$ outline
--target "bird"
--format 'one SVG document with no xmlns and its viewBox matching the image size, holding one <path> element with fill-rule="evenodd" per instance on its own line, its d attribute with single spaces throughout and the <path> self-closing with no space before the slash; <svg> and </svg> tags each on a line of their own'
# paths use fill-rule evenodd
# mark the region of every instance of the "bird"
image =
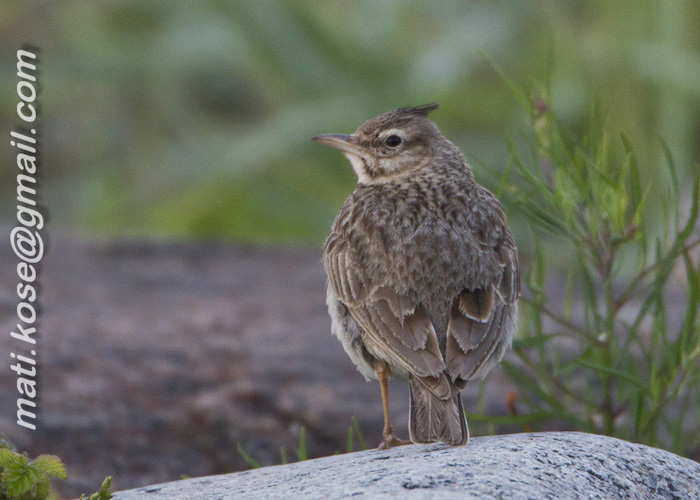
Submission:
<svg viewBox="0 0 700 500">
<path fill-rule="evenodd" d="M 312 138 L 315 142 L 338 149 L 349 159 L 358 181 L 333 223 L 323 249 L 323 263 L 327 278 L 327 304 L 333 332 L 358 370 L 368 380 L 379 380 L 383 407 L 384 425 L 379 450 L 406 444 L 440 442 L 456 446 L 468 444 L 469 432 L 460 393 L 469 381 L 481 379 L 500 362 L 512 342 L 517 323 L 520 282 L 517 249 L 502 206 L 493 194 L 477 183 L 460 149 L 445 137 L 427 115 L 439 107 L 438 102 L 389 111 L 367 121 L 351 134 L 321 134 Z M 391 423 L 387 381 L 395 374 L 408 376 L 410 405 L 408 442 L 398 438 Z"/>
</svg>

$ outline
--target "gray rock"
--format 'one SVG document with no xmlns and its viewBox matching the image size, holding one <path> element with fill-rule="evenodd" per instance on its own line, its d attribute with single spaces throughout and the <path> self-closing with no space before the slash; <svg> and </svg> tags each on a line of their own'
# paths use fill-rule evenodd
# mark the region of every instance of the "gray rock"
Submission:
<svg viewBox="0 0 700 500">
<path fill-rule="evenodd" d="M 190 479 L 119 492 L 114 496 L 114 500 L 275 499 L 303 498 L 316 499 L 356 497 L 377 498 L 483 499 L 696 499 L 700 498 L 700 464 L 662 450 L 607 437 L 581 433 L 555 433 L 551 432 L 474 438 L 467 447 L 448 447 L 444 445 L 412 445 L 384 451 L 367 451 L 224 475 Z"/>
</svg>

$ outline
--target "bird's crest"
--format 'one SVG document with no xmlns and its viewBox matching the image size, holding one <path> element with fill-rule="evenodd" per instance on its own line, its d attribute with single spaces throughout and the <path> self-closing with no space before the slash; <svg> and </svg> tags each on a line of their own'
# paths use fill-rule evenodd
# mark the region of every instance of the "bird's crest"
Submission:
<svg viewBox="0 0 700 500">
<path fill-rule="evenodd" d="M 435 102 L 431 102 L 433 103 L 429 103 L 413 107 L 409 107 L 401 108 L 398 110 L 409 114 L 416 114 L 426 116 L 433 111 L 439 108 L 439 103 Z"/>
</svg>

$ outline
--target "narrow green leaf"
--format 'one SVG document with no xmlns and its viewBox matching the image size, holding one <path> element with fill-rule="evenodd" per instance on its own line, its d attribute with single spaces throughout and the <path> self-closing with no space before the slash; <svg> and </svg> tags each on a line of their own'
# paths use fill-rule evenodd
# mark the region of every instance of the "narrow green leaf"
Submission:
<svg viewBox="0 0 700 500">
<path fill-rule="evenodd" d="M 695 225 L 698 219 L 700 200 L 700 164 L 695 165 L 694 174 L 691 208 L 690 209 L 688 221 L 681 232 L 680 236 L 682 240 L 681 246 L 685 241 L 695 228 Z"/>
<path fill-rule="evenodd" d="M 685 267 L 687 284 L 687 293 L 686 291 L 687 302 L 686 311 L 677 344 L 678 345 L 679 363 L 684 367 L 687 354 L 692 351 L 692 337 L 696 332 L 700 336 L 697 323 L 698 313 L 698 309 L 700 305 L 700 269 L 695 268 L 687 251 L 683 253 L 683 259 Z"/>
<path fill-rule="evenodd" d="M 522 181 L 527 184 L 520 189 L 527 190 L 530 188 L 534 188 L 536 193 L 548 200 L 553 200 L 552 189 L 542 178 L 532 173 L 524 164 L 521 159 L 516 147 L 511 138 L 507 134 L 506 139 L 506 143 L 508 147 L 511 160 L 512 160 L 518 171 L 523 176 Z"/>
<path fill-rule="evenodd" d="M 519 385 L 530 390 L 532 394 L 546 403 L 558 413 L 565 414 L 565 407 L 556 395 L 542 389 L 536 381 L 541 379 L 539 377 L 535 380 L 528 377 L 523 377 L 522 370 L 519 369 L 504 361 L 501 365 L 509 376 L 514 379 L 517 378 L 519 381 Z"/>
<path fill-rule="evenodd" d="M 679 208 L 677 202 L 680 198 L 679 194 L 680 192 L 677 171 L 674 159 L 669 146 L 663 137 L 659 136 L 659 140 L 661 144 L 663 152 L 666 162 L 671 182 L 671 186 L 673 194 L 674 205 L 676 206 L 675 220 L 677 224 L 680 220 Z"/>
<path fill-rule="evenodd" d="M 622 139 L 625 150 L 629 158 L 629 190 L 631 198 L 631 205 L 632 209 L 635 213 L 635 215 L 641 211 L 642 199 L 641 184 L 639 168 L 636 156 L 629 140 L 623 132 Z M 638 224 L 633 219 L 632 224 Z"/>
<path fill-rule="evenodd" d="M 634 427 L 633 439 L 636 441 L 640 439 L 640 433 L 644 411 L 644 391 L 640 389 L 637 393 L 634 415 L 635 416 Z"/>
<path fill-rule="evenodd" d="M 684 424 L 687 420 L 686 416 L 691 402 L 691 398 L 686 396 L 683 400 L 679 412 L 679 418 L 674 418 L 669 426 L 672 440 L 671 450 L 677 451 L 681 450 L 681 456 L 687 456 L 692 448 L 688 446 L 689 442 L 687 438 L 687 432 Z"/>
<path fill-rule="evenodd" d="M 617 185 L 615 190 L 616 204 L 615 202 L 614 220 L 617 231 L 621 234 L 623 234 L 627 226 L 626 219 L 627 208 L 629 204 L 628 194 L 626 186 L 628 177 L 632 162 L 631 156 L 628 153 L 627 157 L 623 163 L 619 173 Z"/>
<path fill-rule="evenodd" d="M 303 461 L 308 459 L 307 449 L 306 436 L 306 432 L 304 427 L 302 426 L 300 430 L 299 443 L 299 447 L 295 450 L 297 457 L 299 461 Z"/>
<path fill-rule="evenodd" d="M 622 378 L 631 383 L 640 389 L 644 389 L 647 387 L 644 381 L 640 380 L 632 374 L 627 372 L 597 363 L 592 362 L 581 359 L 579 359 L 574 362 L 585 367 Z"/>
<path fill-rule="evenodd" d="M 353 452 L 353 428 L 351 425 L 348 430 L 347 440 L 346 445 L 346 452 L 349 453 Z"/>
<path fill-rule="evenodd" d="M 360 446 L 361 450 L 366 450 L 367 448 L 364 438 L 363 434 L 360 429 L 359 424 L 356 418 L 352 416 L 352 423 L 354 430 L 354 432 L 358 439 Z"/>
<path fill-rule="evenodd" d="M 259 468 L 261 467 L 260 463 L 255 460 L 243 447 L 240 442 L 237 445 L 237 451 L 246 462 L 253 468 Z"/>
<path fill-rule="evenodd" d="M 553 338 L 563 336 L 558 334 L 541 334 L 536 336 L 517 339 L 514 339 L 513 342 L 512 349 L 518 351 L 526 349 L 537 348 L 546 346 Z"/>
<path fill-rule="evenodd" d="M 574 301 L 574 267 L 572 266 L 567 269 L 567 273 L 565 289 L 564 308 L 564 314 L 565 318 L 570 319 L 572 313 Z"/>
<path fill-rule="evenodd" d="M 645 205 L 652 187 L 652 183 L 650 182 L 644 192 L 641 198 L 637 204 L 636 209 L 632 217 L 631 224 L 639 226 L 642 225 L 642 219 L 641 215 L 643 208 Z M 640 229 L 638 226 L 637 233 Z M 644 244 L 645 249 L 647 244 Z"/>
<path fill-rule="evenodd" d="M 280 451 L 281 460 L 281 464 L 284 465 L 288 464 L 288 458 L 285 447 L 283 446 L 281 446 Z"/>
<path fill-rule="evenodd" d="M 483 51 L 480 51 L 481 55 L 499 76 L 516 100 L 531 113 L 532 111 L 532 102 L 520 89 L 515 83 L 507 74 L 503 68 L 499 65 Z"/>
</svg>

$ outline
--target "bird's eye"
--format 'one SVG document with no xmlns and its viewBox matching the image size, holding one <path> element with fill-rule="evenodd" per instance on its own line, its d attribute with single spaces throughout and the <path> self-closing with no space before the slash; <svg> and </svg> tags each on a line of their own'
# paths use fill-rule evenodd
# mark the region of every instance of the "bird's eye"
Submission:
<svg viewBox="0 0 700 500">
<path fill-rule="evenodd" d="M 401 144 L 402 140 L 398 135 L 390 135 L 385 139 L 385 143 L 388 147 L 392 148 L 396 148 L 397 147 Z"/>
</svg>

